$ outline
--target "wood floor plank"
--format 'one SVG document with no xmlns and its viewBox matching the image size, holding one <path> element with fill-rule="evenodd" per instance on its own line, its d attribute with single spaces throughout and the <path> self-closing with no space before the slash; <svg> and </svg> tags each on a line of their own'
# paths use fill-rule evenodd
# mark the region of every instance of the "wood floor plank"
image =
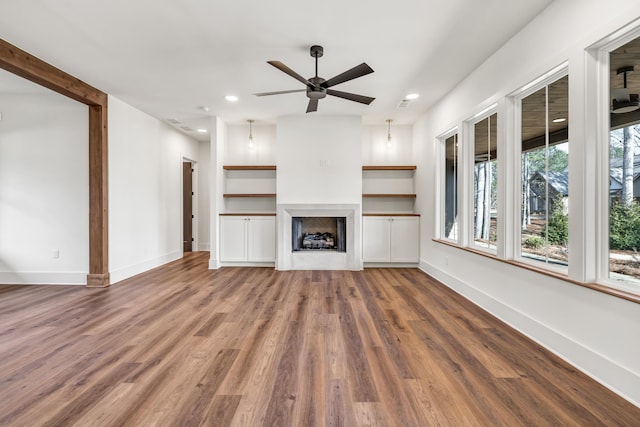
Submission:
<svg viewBox="0 0 640 427">
<path fill-rule="evenodd" d="M 235 268 L 208 269 L 209 253 L 189 253 L 182 259 L 125 280 L 103 290 L 73 286 L 0 286 L 0 426 L 283 426 L 548 426 L 638 426 L 640 410 L 445 286 L 416 269 L 369 269 L 362 271 L 276 271 L 270 268 Z"/>
</svg>

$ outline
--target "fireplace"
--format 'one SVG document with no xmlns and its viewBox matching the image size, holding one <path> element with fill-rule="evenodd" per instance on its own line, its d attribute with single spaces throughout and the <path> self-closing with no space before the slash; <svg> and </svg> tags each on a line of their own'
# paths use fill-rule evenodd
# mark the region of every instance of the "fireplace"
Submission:
<svg viewBox="0 0 640 427">
<path fill-rule="evenodd" d="M 291 217 L 292 235 L 292 251 L 329 251 L 346 252 L 346 217 Z"/>
<path fill-rule="evenodd" d="M 361 226 L 360 204 L 279 204 L 277 206 L 277 252 L 276 269 L 281 270 L 362 270 L 361 238 L 360 236 Z M 305 231 L 309 236 L 318 237 L 307 242 L 306 249 L 303 240 Z M 333 235 L 333 248 L 329 234 Z"/>
</svg>

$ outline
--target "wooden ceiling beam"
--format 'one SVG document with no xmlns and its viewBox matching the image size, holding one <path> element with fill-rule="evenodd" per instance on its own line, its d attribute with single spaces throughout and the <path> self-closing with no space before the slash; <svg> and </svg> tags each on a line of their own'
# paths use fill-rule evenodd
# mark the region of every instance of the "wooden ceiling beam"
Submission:
<svg viewBox="0 0 640 427">
<path fill-rule="evenodd" d="M 107 95 L 101 91 L 66 73 L 63 71 L 33 56 L 0 38 L 0 68 L 31 81 L 84 104 L 89 105 L 101 105 L 106 104 Z"/>
</svg>

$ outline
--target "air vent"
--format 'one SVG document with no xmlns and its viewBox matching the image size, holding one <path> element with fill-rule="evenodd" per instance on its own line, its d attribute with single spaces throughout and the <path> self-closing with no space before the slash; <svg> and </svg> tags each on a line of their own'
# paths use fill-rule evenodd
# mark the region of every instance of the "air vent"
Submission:
<svg viewBox="0 0 640 427">
<path fill-rule="evenodd" d="M 193 132 L 195 130 L 187 126 L 181 126 L 180 128 L 185 131 L 189 132 Z"/>
<path fill-rule="evenodd" d="M 181 123 L 180 121 L 172 118 L 168 118 L 170 119 L 167 119 L 167 123 L 168 122 L 174 125 L 177 125 Z"/>
<path fill-rule="evenodd" d="M 404 99 L 398 104 L 397 108 L 406 108 L 411 101 L 412 100 Z"/>
</svg>

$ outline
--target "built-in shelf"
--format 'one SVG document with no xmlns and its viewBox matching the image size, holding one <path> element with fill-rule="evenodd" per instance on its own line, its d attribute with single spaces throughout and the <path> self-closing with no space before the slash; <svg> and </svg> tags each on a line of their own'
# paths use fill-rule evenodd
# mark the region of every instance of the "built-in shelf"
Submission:
<svg viewBox="0 0 640 427">
<path fill-rule="evenodd" d="M 245 213 L 221 213 L 218 215 L 223 216 L 276 216 L 276 212 L 270 213 L 266 213 L 262 212 L 262 213 L 251 212 L 247 212 Z"/>
<path fill-rule="evenodd" d="M 363 194 L 362 197 L 365 198 L 416 198 L 416 194 Z"/>
<path fill-rule="evenodd" d="M 222 195 L 225 198 L 275 198 L 277 194 L 273 193 L 226 193 Z"/>
<path fill-rule="evenodd" d="M 223 165 L 223 169 L 226 170 L 276 170 L 276 166 L 274 165 Z"/>
<path fill-rule="evenodd" d="M 415 216 L 415 201 L 417 197 L 415 190 L 415 172 L 417 168 L 415 165 L 363 165 L 362 170 L 362 198 L 363 202 L 362 209 L 364 216 L 407 216 Z"/>
<path fill-rule="evenodd" d="M 394 165 L 390 166 L 382 165 L 367 165 L 362 167 L 363 171 L 389 171 L 394 170 L 398 171 L 405 170 L 416 170 L 416 166 L 414 165 Z"/>
</svg>

